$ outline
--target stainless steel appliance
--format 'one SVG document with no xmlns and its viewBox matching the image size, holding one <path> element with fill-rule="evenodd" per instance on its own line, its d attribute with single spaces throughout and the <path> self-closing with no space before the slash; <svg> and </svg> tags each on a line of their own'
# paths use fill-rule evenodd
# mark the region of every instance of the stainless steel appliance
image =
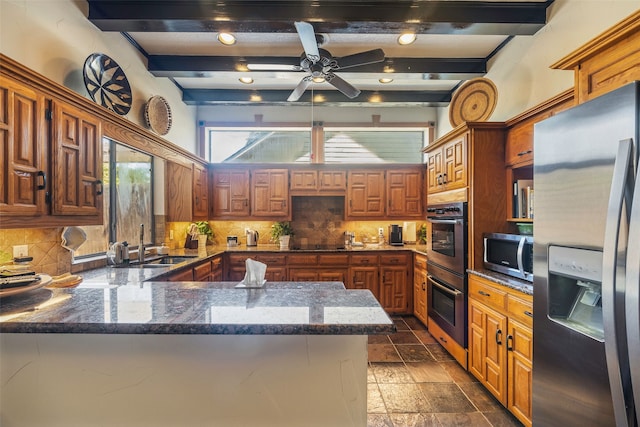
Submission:
<svg viewBox="0 0 640 427">
<path fill-rule="evenodd" d="M 246 245 L 249 246 L 257 246 L 259 237 L 259 233 L 257 231 L 249 229 L 245 229 L 246 235 Z"/>
<path fill-rule="evenodd" d="M 390 245 L 399 246 L 403 246 L 403 231 L 402 226 L 395 224 L 390 224 L 389 227 L 389 236 L 388 240 Z"/>
<path fill-rule="evenodd" d="M 484 264 L 485 268 L 529 281 L 533 281 L 533 236 L 496 233 L 488 233 L 484 235 Z"/>
<path fill-rule="evenodd" d="M 427 246 L 428 271 L 427 302 L 428 316 L 453 339 L 463 347 L 467 347 L 467 223 L 467 203 L 450 203 L 439 205 L 432 205 L 427 210 L 427 220 L 430 225 L 431 234 Z"/>
<path fill-rule="evenodd" d="M 535 124 L 534 132 L 534 179 L 536 188 L 534 242 L 534 297 L 533 426 L 637 426 L 635 411 L 640 407 L 640 333 L 639 317 L 640 261 L 640 182 L 636 182 L 640 126 L 640 82 L 635 82 Z"/>
</svg>

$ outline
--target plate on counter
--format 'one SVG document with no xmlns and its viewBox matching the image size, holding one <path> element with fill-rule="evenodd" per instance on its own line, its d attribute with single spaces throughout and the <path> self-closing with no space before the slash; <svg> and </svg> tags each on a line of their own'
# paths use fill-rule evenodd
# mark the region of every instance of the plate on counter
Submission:
<svg viewBox="0 0 640 427">
<path fill-rule="evenodd" d="M 41 288 L 49 284 L 52 280 L 51 276 L 43 274 L 39 274 L 40 279 L 24 286 L 14 287 L 10 288 L 0 289 L 0 298 L 16 295 L 24 293 Z"/>
</svg>

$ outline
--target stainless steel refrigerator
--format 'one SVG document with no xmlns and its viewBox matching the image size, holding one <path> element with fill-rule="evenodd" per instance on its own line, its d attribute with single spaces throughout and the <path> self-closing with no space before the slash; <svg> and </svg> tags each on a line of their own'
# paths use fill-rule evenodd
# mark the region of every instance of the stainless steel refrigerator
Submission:
<svg viewBox="0 0 640 427">
<path fill-rule="evenodd" d="M 536 124 L 534 130 L 534 321 L 533 384 L 533 426 L 636 426 L 635 408 L 640 408 L 640 327 L 639 319 L 640 233 L 640 181 L 637 177 L 640 116 L 640 82 L 634 82 Z"/>
</svg>

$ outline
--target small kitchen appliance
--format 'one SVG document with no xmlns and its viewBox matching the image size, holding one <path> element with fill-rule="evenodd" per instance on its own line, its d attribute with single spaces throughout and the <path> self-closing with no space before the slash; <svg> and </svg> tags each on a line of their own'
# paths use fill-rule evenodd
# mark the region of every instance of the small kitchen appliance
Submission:
<svg viewBox="0 0 640 427">
<path fill-rule="evenodd" d="M 416 223 L 414 222 L 404 222 L 403 225 L 403 242 L 406 244 L 415 244 L 417 235 L 416 232 Z"/>
<path fill-rule="evenodd" d="M 249 229 L 245 229 L 246 235 L 246 245 L 249 246 L 257 246 L 259 237 L 259 233 L 257 231 Z"/>
<path fill-rule="evenodd" d="M 402 246 L 403 244 L 403 232 L 402 234 L 403 229 L 402 226 L 396 224 L 392 224 L 390 225 L 389 226 L 389 238 L 388 240 L 390 245 L 398 246 Z"/>
</svg>

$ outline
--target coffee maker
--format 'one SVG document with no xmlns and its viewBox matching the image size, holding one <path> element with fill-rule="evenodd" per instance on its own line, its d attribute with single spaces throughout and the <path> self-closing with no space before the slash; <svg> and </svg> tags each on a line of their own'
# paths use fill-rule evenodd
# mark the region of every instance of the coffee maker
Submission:
<svg viewBox="0 0 640 427">
<path fill-rule="evenodd" d="M 393 224 L 389 225 L 389 235 L 388 240 L 390 245 L 398 246 L 402 246 L 403 244 L 403 239 L 402 226 L 401 226 L 397 224 Z"/>
</svg>

